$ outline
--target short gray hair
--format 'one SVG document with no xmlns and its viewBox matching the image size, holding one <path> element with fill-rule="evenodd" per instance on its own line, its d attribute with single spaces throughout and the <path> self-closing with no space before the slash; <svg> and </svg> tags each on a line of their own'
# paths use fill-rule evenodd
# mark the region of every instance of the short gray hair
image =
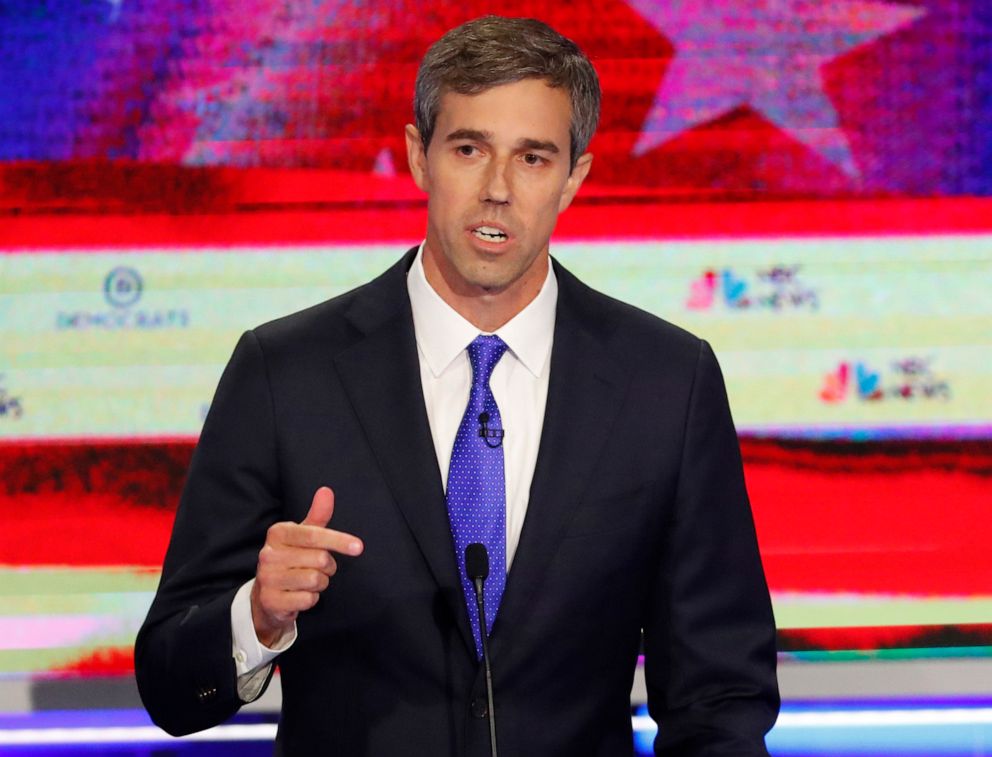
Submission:
<svg viewBox="0 0 992 757">
<path fill-rule="evenodd" d="M 571 169 L 586 150 L 598 123 L 601 97 L 598 77 L 590 61 L 578 46 L 543 22 L 534 19 L 485 16 L 468 22 L 449 31 L 432 45 L 421 62 L 416 79 L 414 105 L 416 125 L 426 151 L 433 135 L 442 95 L 449 91 L 461 94 L 478 94 L 493 87 L 526 79 L 542 79 L 552 87 L 566 89 L 571 100 L 570 147 Z"/>
</svg>

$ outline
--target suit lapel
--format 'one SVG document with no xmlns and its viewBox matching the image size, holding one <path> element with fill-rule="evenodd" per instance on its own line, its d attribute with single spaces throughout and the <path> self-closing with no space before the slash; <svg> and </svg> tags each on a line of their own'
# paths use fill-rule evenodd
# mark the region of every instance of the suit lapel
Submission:
<svg viewBox="0 0 992 757">
<path fill-rule="evenodd" d="M 602 324 L 583 308 L 582 284 L 556 264 L 559 292 L 546 410 L 536 468 L 531 486 L 528 507 L 519 542 L 492 634 L 491 646 L 494 657 L 514 630 L 526 623 L 528 607 L 541 582 L 574 511 L 580 501 L 623 398 L 628 379 L 625 371 L 607 351 L 599 334 Z"/>
<path fill-rule="evenodd" d="M 421 387 L 418 356 L 405 278 L 412 254 L 370 286 L 370 294 L 357 302 L 348 317 L 366 336 L 335 357 L 335 366 L 395 500 L 452 612 L 467 648 L 474 654 L 474 643 L 468 621 L 454 554 L 444 495 Z"/>
</svg>

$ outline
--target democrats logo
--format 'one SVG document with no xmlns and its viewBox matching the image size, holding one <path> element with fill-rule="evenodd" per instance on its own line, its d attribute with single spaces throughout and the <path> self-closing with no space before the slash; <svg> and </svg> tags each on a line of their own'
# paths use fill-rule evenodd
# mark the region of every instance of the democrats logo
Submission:
<svg viewBox="0 0 992 757">
<path fill-rule="evenodd" d="M 139 307 L 145 292 L 145 282 L 137 269 L 125 266 L 118 266 L 109 271 L 102 281 L 102 293 L 107 309 L 61 311 L 56 314 L 56 328 L 60 330 L 158 330 L 187 328 L 190 320 L 188 310 L 181 308 L 157 308 Z"/>
<path fill-rule="evenodd" d="M 108 304 L 116 308 L 127 308 L 137 303 L 141 298 L 143 287 L 143 280 L 136 269 L 125 267 L 117 267 L 110 271 L 104 281 L 103 289 L 105 298 Z"/>
<path fill-rule="evenodd" d="M 7 419 L 16 419 L 21 417 L 24 413 L 22 399 L 17 396 L 13 396 L 6 387 L 3 374 L 0 374 L 0 421 Z"/>
<path fill-rule="evenodd" d="M 920 401 L 933 400 L 949 400 L 951 392 L 948 382 L 935 373 L 930 359 L 914 357 L 892 362 L 887 371 L 876 370 L 866 362 L 860 361 L 852 362 L 844 361 L 825 376 L 819 396 L 822 401 L 829 404 L 838 404 L 850 399 L 869 402 L 877 402 L 885 400 Z"/>
<path fill-rule="evenodd" d="M 732 310 L 761 310 L 777 312 L 802 310 L 817 311 L 820 305 L 820 298 L 817 290 L 806 285 L 799 277 L 800 265 L 779 265 L 757 271 L 756 277 L 750 278 L 736 273 L 733 269 L 707 270 L 691 283 L 686 305 L 687 309 L 701 311 L 710 310 L 720 307 Z"/>
</svg>

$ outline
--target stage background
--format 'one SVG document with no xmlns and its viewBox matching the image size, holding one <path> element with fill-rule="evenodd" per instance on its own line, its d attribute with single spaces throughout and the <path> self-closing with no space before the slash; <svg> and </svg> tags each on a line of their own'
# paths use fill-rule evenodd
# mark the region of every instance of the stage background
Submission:
<svg viewBox="0 0 992 757">
<path fill-rule="evenodd" d="M 989 656 L 992 645 L 992 560 L 987 525 L 992 493 L 992 139 L 992 21 L 982 0 L 724 2 L 623 0 L 551 5 L 517 2 L 474 4 L 115 1 L 15 2 L 0 7 L 0 581 L 0 677 L 8 682 L 130 675 L 133 638 L 154 591 L 184 472 L 220 372 L 242 330 L 341 293 L 383 270 L 424 234 L 425 202 L 406 171 L 402 139 L 418 59 L 444 29 L 484 12 L 540 16 L 583 45 L 598 67 L 605 93 L 592 173 L 573 207 L 561 219 L 551 252 L 592 285 L 694 331 L 713 343 L 725 372 L 786 662 Z"/>
</svg>

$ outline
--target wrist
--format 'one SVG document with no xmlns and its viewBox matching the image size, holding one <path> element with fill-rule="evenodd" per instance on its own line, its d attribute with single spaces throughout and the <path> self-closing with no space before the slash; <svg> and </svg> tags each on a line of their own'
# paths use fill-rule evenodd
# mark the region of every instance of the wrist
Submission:
<svg viewBox="0 0 992 757">
<path fill-rule="evenodd" d="M 251 612 L 252 622 L 257 640 L 263 647 L 272 648 L 286 635 L 291 632 L 294 626 L 294 621 L 281 622 L 263 610 L 257 595 L 258 591 L 258 583 L 252 587 L 251 600 Z"/>
</svg>

